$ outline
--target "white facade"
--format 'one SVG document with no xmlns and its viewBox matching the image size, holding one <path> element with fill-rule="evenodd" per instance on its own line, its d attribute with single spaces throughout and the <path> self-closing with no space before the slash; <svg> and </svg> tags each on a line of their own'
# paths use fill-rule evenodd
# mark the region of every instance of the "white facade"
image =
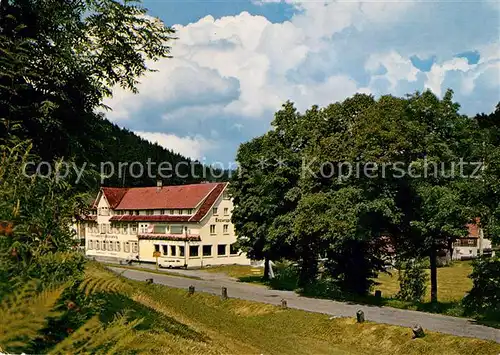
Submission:
<svg viewBox="0 0 500 355">
<path fill-rule="evenodd" d="M 84 225 L 85 237 L 85 252 L 87 256 L 99 259 L 112 259 L 118 261 L 135 261 L 156 262 L 155 251 L 159 251 L 158 264 L 163 267 L 200 267 L 212 265 L 235 264 L 242 264 L 249 265 L 250 261 L 245 254 L 235 249 L 234 245 L 236 238 L 231 220 L 231 213 L 233 206 L 232 200 L 224 193 L 220 193 L 216 200 L 209 206 L 203 200 L 193 209 L 155 210 L 139 210 L 121 211 L 113 209 L 106 197 L 105 193 L 100 193 L 93 214 L 88 217 Z M 171 216 L 177 217 L 182 216 L 183 221 L 147 221 L 164 215 L 167 220 Z M 197 221 L 192 221 L 194 216 L 203 207 L 208 209 L 203 217 Z M 116 221 L 124 216 L 137 221 Z"/>
<path fill-rule="evenodd" d="M 477 258 L 480 254 L 480 249 L 484 250 L 483 251 L 492 249 L 492 244 L 489 239 L 469 238 L 463 238 L 454 243 L 453 248 L 453 253 L 452 260 L 463 260 Z"/>
</svg>

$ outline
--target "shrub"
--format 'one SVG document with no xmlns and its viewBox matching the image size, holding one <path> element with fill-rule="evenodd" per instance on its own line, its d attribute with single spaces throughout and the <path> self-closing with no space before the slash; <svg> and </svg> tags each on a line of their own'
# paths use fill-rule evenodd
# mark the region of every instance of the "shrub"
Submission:
<svg viewBox="0 0 500 355">
<path fill-rule="evenodd" d="M 284 290 L 288 290 L 292 291 L 297 288 L 298 276 L 298 267 L 290 262 L 283 261 L 281 262 L 277 262 L 273 267 L 274 274 L 274 278 L 270 280 L 270 286 L 275 289 Z"/>
<path fill-rule="evenodd" d="M 463 301 L 464 307 L 468 312 L 500 315 L 500 260 L 499 256 L 494 258 L 482 258 L 478 259 L 473 262 L 473 273 L 469 276 L 473 281 L 473 286 L 470 292 L 466 296 Z"/>
<path fill-rule="evenodd" d="M 400 263 L 399 274 L 399 279 L 400 289 L 396 296 L 396 298 L 406 301 L 417 302 L 421 302 L 425 296 L 428 277 L 425 271 L 425 265 L 419 260 L 414 259 L 406 261 Z"/>
</svg>

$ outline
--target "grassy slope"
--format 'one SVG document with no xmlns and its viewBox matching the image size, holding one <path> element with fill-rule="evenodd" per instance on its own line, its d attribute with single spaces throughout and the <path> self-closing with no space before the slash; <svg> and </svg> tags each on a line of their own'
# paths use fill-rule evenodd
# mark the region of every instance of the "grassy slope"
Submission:
<svg viewBox="0 0 500 355">
<path fill-rule="evenodd" d="M 271 354 L 415 354 L 499 354 L 500 344 L 478 340 L 431 333 L 422 339 L 411 340 L 411 330 L 406 328 L 368 323 L 358 324 L 352 319 L 330 319 L 325 315 L 293 310 L 282 310 L 275 306 L 233 299 L 222 301 L 216 296 L 199 293 L 189 297 L 186 291 L 126 280 L 118 277 L 123 286 L 119 294 L 109 295 L 109 306 L 102 316 L 102 320 L 110 319 L 114 312 L 127 308 L 133 310 L 132 314 L 136 317 L 144 318 L 140 338 L 144 344 L 149 344 L 150 352 L 170 354 L 258 354 L 262 353 Z M 87 273 L 103 272 L 90 264 Z"/>
</svg>

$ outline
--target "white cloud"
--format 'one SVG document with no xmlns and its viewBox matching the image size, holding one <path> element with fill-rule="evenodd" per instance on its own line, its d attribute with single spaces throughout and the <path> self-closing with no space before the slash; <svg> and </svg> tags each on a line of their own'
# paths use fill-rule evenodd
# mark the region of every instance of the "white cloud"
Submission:
<svg viewBox="0 0 500 355">
<path fill-rule="evenodd" d="M 284 0 L 298 10 L 290 20 L 279 23 L 272 23 L 264 17 L 243 12 L 238 15 L 219 18 L 207 16 L 194 23 L 175 26 L 179 40 L 172 43 L 174 59 L 165 59 L 152 64 L 158 71 L 141 79 L 139 96 L 117 89 L 114 97 L 106 103 L 115 110 L 107 117 L 134 123 L 134 130 L 158 139 L 172 149 L 193 156 L 200 155 L 202 151 L 221 152 L 212 140 L 226 138 L 220 128 L 225 124 L 226 134 L 242 136 L 247 132 L 257 132 L 254 126 L 265 127 L 272 118 L 272 113 L 287 100 L 293 100 L 301 111 L 314 104 L 325 105 L 345 98 L 357 92 L 368 92 L 376 95 L 389 93 L 400 95 L 414 90 L 428 88 L 440 96 L 451 82 L 456 92 L 466 96 L 475 95 L 479 89 L 495 90 L 500 81 L 498 39 L 483 39 L 479 32 L 484 27 L 476 25 L 486 22 L 479 14 L 491 14 L 490 4 L 461 4 L 422 1 L 306 1 Z M 424 59 L 435 55 L 437 59 L 428 73 L 418 70 L 410 60 L 412 54 Z M 477 49 L 481 57 L 479 63 L 470 66 L 465 58 L 453 58 L 454 54 Z M 449 27 L 457 22 L 458 14 L 469 26 Z M 261 5 L 280 0 L 253 1 Z M 163 128 L 146 126 L 154 121 Z M 229 150 L 234 154 L 235 146 L 224 150 L 223 155 Z M 150 111 L 154 109 L 157 114 L 151 118 Z M 173 133 L 164 134 L 150 131 Z"/>
<path fill-rule="evenodd" d="M 404 80 L 411 82 L 413 82 L 417 80 L 418 69 L 414 67 L 409 58 L 405 58 L 395 51 L 384 54 L 374 54 L 370 56 L 365 64 L 365 69 L 369 72 L 373 74 L 371 80 L 375 80 L 379 78 L 384 78 L 389 81 L 391 90 L 395 89 L 399 81 Z M 376 74 L 382 67 L 387 71 L 383 74 Z"/>
<path fill-rule="evenodd" d="M 169 149 L 182 155 L 197 160 L 202 160 L 210 150 L 215 149 L 215 143 L 199 136 L 191 137 L 179 137 L 175 135 L 155 132 L 148 132 L 136 131 L 135 133 L 141 137 L 153 143 L 157 143 L 164 148 Z"/>
<path fill-rule="evenodd" d="M 445 78 L 445 73 L 452 71 L 459 71 L 465 73 L 470 69 L 467 59 L 463 58 L 454 58 L 441 64 L 434 64 L 431 69 L 427 74 L 427 79 L 425 83 L 425 88 L 433 91 L 436 95 L 441 96 L 443 92 L 442 84 Z"/>
</svg>

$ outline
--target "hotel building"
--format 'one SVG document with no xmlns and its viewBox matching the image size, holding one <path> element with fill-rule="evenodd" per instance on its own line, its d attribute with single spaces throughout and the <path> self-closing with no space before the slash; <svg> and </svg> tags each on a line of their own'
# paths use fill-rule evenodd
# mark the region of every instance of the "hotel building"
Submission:
<svg viewBox="0 0 500 355">
<path fill-rule="evenodd" d="M 90 214 L 84 218 L 82 232 L 85 238 L 85 252 L 87 256 L 103 260 L 156 262 L 155 255 L 159 255 L 158 262 L 161 267 L 198 267 L 227 264 L 250 264 L 250 260 L 235 247 L 236 238 L 231 218 L 233 203 L 227 192 L 228 183 L 208 183 L 174 186 L 162 186 L 160 182 L 157 187 L 123 188 L 115 188 L 103 187 L 98 194 Z"/>
</svg>

